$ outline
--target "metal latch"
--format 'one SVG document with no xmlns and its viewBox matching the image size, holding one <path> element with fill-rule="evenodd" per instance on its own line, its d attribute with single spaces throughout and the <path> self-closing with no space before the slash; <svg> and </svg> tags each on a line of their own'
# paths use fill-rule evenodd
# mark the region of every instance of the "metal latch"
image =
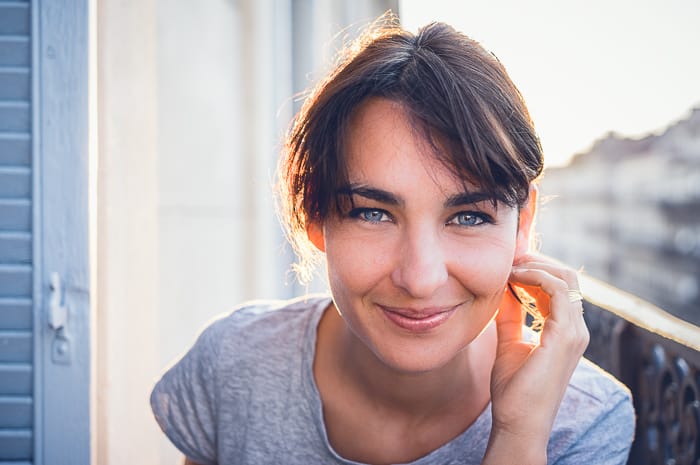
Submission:
<svg viewBox="0 0 700 465">
<path fill-rule="evenodd" d="M 57 272 L 53 272 L 50 277 L 50 295 L 48 311 L 48 324 L 51 329 L 55 331 L 52 343 L 52 354 L 51 358 L 53 362 L 58 364 L 67 365 L 71 363 L 71 343 L 66 331 L 66 326 L 68 322 L 68 308 L 64 300 L 64 291 L 60 276 Z"/>
<path fill-rule="evenodd" d="M 50 277 L 50 299 L 49 306 L 48 323 L 51 328 L 55 330 L 59 330 L 65 326 L 67 322 L 68 314 L 67 308 L 64 304 L 63 299 L 63 291 L 59 274 L 57 272 L 53 272 Z"/>
</svg>

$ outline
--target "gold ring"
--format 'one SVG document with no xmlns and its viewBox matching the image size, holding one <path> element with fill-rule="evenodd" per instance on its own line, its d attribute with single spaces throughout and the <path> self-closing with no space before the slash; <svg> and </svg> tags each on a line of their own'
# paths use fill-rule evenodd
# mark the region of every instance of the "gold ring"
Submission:
<svg viewBox="0 0 700 465">
<path fill-rule="evenodd" d="M 578 290 L 568 290 L 567 292 L 569 301 L 570 303 L 574 303 L 578 302 L 583 301 L 583 297 L 580 291 Z"/>
</svg>

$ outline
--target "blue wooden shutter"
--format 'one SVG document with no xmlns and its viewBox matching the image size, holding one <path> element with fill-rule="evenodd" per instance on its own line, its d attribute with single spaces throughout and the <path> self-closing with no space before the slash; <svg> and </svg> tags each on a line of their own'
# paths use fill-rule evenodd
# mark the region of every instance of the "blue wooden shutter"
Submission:
<svg viewBox="0 0 700 465">
<path fill-rule="evenodd" d="M 31 24 L 29 2 L 8 2 L 0 1 L 0 462 L 32 463 L 34 450 L 33 431 L 33 315 L 32 166 L 31 121 Z"/>
</svg>

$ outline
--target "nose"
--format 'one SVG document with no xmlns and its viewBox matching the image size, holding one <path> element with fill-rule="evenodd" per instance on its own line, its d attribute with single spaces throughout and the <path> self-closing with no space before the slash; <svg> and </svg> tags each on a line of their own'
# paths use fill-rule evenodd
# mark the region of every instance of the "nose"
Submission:
<svg viewBox="0 0 700 465">
<path fill-rule="evenodd" d="M 392 280 L 395 285 L 401 288 L 414 298 L 428 298 L 434 295 L 437 289 L 446 283 L 448 276 L 447 266 L 443 252 L 440 246 L 439 235 L 438 231 L 433 231 L 428 227 L 423 227 L 416 231 L 408 232 L 402 239 L 399 256 L 397 257 L 396 264 L 392 273 Z"/>
</svg>

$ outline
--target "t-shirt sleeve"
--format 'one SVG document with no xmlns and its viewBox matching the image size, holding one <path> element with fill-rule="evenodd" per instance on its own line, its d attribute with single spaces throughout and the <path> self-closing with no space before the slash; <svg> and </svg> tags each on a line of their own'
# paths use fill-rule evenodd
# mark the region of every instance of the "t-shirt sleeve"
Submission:
<svg viewBox="0 0 700 465">
<path fill-rule="evenodd" d="M 576 441 L 553 465 L 577 465 L 584 464 L 607 465 L 626 465 L 635 431 L 635 415 L 630 396 L 626 393 L 619 392 L 610 398 L 605 408 L 601 409 L 600 414 L 580 436 Z"/>
<path fill-rule="evenodd" d="M 163 431 L 174 445 L 188 458 L 203 465 L 215 465 L 217 461 L 217 385 L 216 380 L 217 340 L 214 328 L 210 327 L 202 333 L 193 347 L 173 366 L 166 372 L 153 389 L 150 400 L 154 416 Z"/>
</svg>

